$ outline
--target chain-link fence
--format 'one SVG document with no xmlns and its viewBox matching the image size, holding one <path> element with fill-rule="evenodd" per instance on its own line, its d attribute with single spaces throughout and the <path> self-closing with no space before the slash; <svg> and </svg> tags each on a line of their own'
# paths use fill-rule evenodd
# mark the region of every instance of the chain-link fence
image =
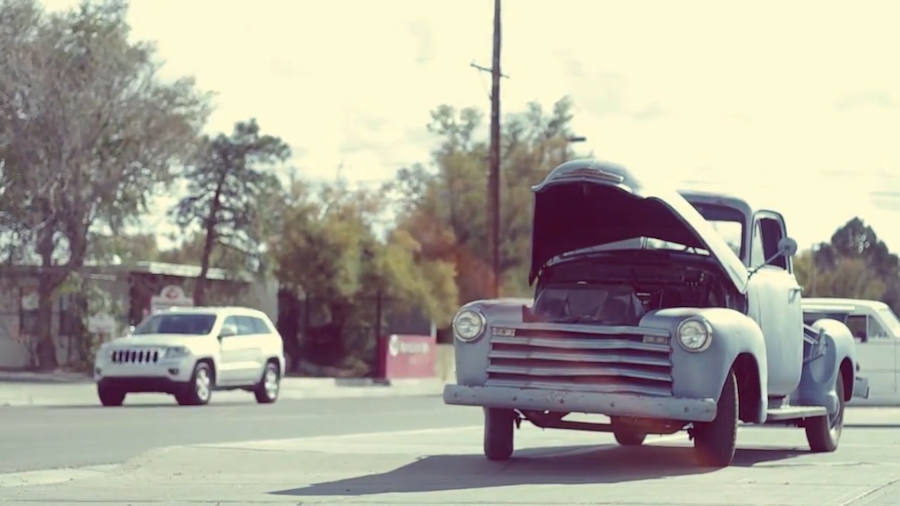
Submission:
<svg viewBox="0 0 900 506">
<path fill-rule="evenodd" d="M 378 359 L 378 338 L 394 334 L 431 335 L 434 331 L 432 323 L 414 302 L 392 298 L 382 294 L 359 297 L 351 304 L 326 300 L 315 296 L 298 297 L 288 290 L 282 290 L 279 294 L 278 328 L 285 342 L 285 350 L 288 355 L 291 369 L 309 374 L 352 376 L 372 376 L 376 374 Z"/>
</svg>

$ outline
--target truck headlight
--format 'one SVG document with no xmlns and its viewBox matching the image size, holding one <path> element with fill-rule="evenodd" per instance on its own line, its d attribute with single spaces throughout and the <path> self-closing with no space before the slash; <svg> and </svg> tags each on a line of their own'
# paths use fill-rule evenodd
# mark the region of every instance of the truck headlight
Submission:
<svg viewBox="0 0 900 506">
<path fill-rule="evenodd" d="M 700 352 L 705 350 L 710 346 L 712 337 L 712 330 L 708 321 L 701 317 L 692 317 L 681 322 L 677 328 L 677 337 L 683 348 L 691 352 Z"/>
<path fill-rule="evenodd" d="M 187 347 L 183 346 L 174 346 L 172 347 L 167 347 L 165 351 L 164 358 L 168 359 L 175 358 L 180 358 L 188 355 L 189 351 Z"/>
<path fill-rule="evenodd" d="M 474 340 L 481 336 L 484 331 L 486 325 L 485 318 L 481 313 L 473 310 L 463 310 L 457 314 L 453 321 L 453 327 L 455 336 L 460 340 L 465 342 L 469 342 Z"/>
</svg>

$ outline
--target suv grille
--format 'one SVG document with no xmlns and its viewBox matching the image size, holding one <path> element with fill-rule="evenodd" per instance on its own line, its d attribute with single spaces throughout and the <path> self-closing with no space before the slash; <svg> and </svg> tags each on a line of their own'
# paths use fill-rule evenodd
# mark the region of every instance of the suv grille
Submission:
<svg viewBox="0 0 900 506">
<path fill-rule="evenodd" d="M 119 350 L 114 350 L 112 353 L 111 359 L 113 363 L 156 363 L 161 357 L 160 351 L 155 349 L 121 349 Z"/>
<path fill-rule="evenodd" d="M 669 334 L 664 330 L 635 327 L 610 327 L 540 324 L 515 329 L 515 336 L 491 336 L 491 350 L 489 354 L 488 385 L 540 389 L 559 389 L 611 393 L 631 393 L 661 396 L 671 396 L 672 386 Z"/>
</svg>

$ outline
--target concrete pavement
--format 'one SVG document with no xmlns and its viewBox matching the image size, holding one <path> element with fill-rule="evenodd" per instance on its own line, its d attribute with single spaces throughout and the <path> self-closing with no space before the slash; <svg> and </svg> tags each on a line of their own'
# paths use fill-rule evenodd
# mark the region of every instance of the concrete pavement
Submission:
<svg viewBox="0 0 900 506">
<path fill-rule="evenodd" d="M 539 430 L 525 423 L 518 433 L 514 459 L 505 463 L 486 462 L 481 455 L 480 414 L 477 409 L 448 407 L 435 398 L 300 401 L 285 403 L 284 417 L 305 406 L 313 418 L 291 420 L 294 427 L 311 426 L 308 436 L 283 439 L 277 434 L 244 441 L 213 441 L 161 446 L 141 452 L 120 463 L 0 474 L 0 502 L 29 504 L 71 502 L 153 503 L 418 504 L 799 504 L 831 505 L 866 504 L 896 504 L 900 491 L 900 408 L 850 408 L 840 448 L 834 453 L 810 454 L 801 429 L 746 426 L 740 429 L 734 466 L 717 470 L 695 467 L 688 439 L 683 434 L 650 438 L 643 448 L 619 448 L 608 434 Z M 240 417 L 266 410 L 247 405 L 189 409 L 167 408 L 159 419 L 188 416 L 183 422 L 194 425 L 206 411 L 211 425 L 227 416 Z M 89 423 L 95 416 L 117 416 L 121 413 L 142 412 L 151 419 L 158 411 L 134 407 L 117 411 L 77 408 L 76 424 Z M 114 421 L 126 431 L 139 428 L 130 416 Z M 10 408 L 16 412 L 36 411 L 46 414 L 61 408 Z M 118 439 L 110 425 L 106 429 L 112 445 Z M 321 432 L 344 423 L 338 434 Z M 73 445 L 59 442 L 61 453 Z"/>
</svg>

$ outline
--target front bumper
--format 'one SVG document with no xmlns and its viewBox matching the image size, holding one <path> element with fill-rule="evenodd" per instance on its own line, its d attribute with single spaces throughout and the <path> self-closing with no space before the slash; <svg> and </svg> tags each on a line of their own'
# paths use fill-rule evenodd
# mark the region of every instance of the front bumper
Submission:
<svg viewBox="0 0 900 506">
<path fill-rule="evenodd" d="M 162 393 L 175 394 L 185 390 L 190 383 L 175 381 L 167 377 L 155 377 L 139 376 L 137 377 L 109 377 L 101 379 L 97 382 L 100 388 L 113 388 L 128 392 L 157 392 Z"/>
<path fill-rule="evenodd" d="M 190 381 L 196 359 L 190 356 L 161 360 L 155 363 L 116 363 L 106 360 L 99 361 L 95 364 L 94 377 L 97 382 L 107 379 L 126 378 L 154 380 L 161 378 L 174 382 L 185 383 Z"/>
<path fill-rule="evenodd" d="M 554 390 L 512 388 L 508 387 L 464 386 L 451 384 L 444 387 L 443 398 L 445 403 L 455 405 L 466 405 L 503 408 L 591 413 L 612 416 L 622 416 L 690 421 L 712 421 L 716 414 L 716 401 L 712 399 L 696 399 L 669 397 L 659 397 L 629 394 L 617 394 Z"/>
</svg>

